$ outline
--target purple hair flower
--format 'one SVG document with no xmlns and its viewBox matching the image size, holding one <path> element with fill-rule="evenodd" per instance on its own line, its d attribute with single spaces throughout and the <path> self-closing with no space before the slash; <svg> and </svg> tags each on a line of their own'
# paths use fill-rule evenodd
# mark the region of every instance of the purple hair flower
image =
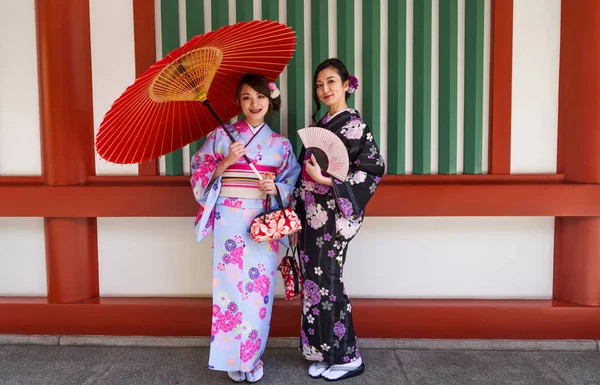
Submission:
<svg viewBox="0 0 600 385">
<path fill-rule="evenodd" d="M 353 93 L 358 89 L 359 83 L 357 78 L 353 75 L 349 75 L 348 77 L 349 85 L 348 93 Z"/>
</svg>

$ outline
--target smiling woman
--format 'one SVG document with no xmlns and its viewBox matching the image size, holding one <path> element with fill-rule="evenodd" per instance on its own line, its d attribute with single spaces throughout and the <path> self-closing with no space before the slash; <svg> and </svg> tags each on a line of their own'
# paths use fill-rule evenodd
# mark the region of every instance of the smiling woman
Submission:
<svg viewBox="0 0 600 385">
<path fill-rule="evenodd" d="M 314 71 L 313 95 L 317 110 L 313 116 L 318 115 L 321 101 L 329 110 L 315 125 L 334 133 L 344 145 L 339 147 L 350 160 L 350 168 L 338 179 L 323 171 L 312 155 L 303 146 L 299 158 L 304 161 L 302 175 L 295 192 L 292 204 L 302 222 L 302 229 L 297 237 L 292 237 L 292 243 L 299 242 L 301 268 L 305 283 L 303 302 L 302 334 L 302 350 L 304 358 L 314 362 L 309 369 L 309 375 L 314 378 L 322 376 L 329 380 L 345 378 L 360 374 L 364 369 L 357 343 L 350 300 L 342 277 L 349 244 L 358 232 L 364 219 L 364 212 L 384 173 L 384 162 L 370 129 L 356 110 L 348 108 L 346 101 L 350 95 L 349 75 L 344 63 L 334 58 L 323 61 Z"/>
<path fill-rule="evenodd" d="M 315 84 L 316 95 L 319 101 L 329 108 L 329 114 L 333 115 L 347 107 L 346 99 L 347 100 L 349 96 L 348 92 L 349 88 L 348 73 L 345 73 L 345 79 L 343 79 L 335 68 L 328 67 L 319 72 Z M 317 106 L 317 110 L 313 116 L 313 120 L 318 113 L 320 106 L 316 100 Z"/>
<path fill-rule="evenodd" d="M 288 205 L 301 169 L 292 150 L 289 140 L 273 132 L 265 121 L 266 113 L 278 111 L 280 97 L 273 94 L 265 77 L 257 74 L 245 74 L 241 79 L 236 90 L 237 100 L 246 118 L 224 129 L 218 128 L 210 134 L 200 149 L 192 156 L 191 167 L 193 172 L 191 180 L 194 196 L 200 205 L 195 226 L 198 243 L 212 233 L 213 253 L 213 311 L 209 368 L 216 370 L 226 371 L 234 381 L 258 381 L 264 371 L 261 357 L 267 343 L 272 306 L 274 301 L 275 275 L 279 245 L 278 241 L 257 242 L 249 235 L 250 222 L 265 209 L 266 202 L 279 190 L 284 206 Z M 244 162 L 243 155 L 263 174 L 260 181 L 252 174 L 249 164 Z M 236 140 L 233 144 L 223 129 L 229 130 Z"/>
<path fill-rule="evenodd" d="M 252 74 L 247 74 L 241 79 L 236 93 L 239 104 L 243 114 L 248 123 L 255 127 L 262 123 L 265 119 L 269 120 L 279 111 L 281 104 L 281 99 L 279 91 L 274 83 L 267 83 L 266 78 L 263 76 Z"/>
<path fill-rule="evenodd" d="M 256 91 L 250 86 L 245 84 L 240 91 L 240 98 L 239 96 L 241 110 L 244 115 L 247 122 L 254 127 L 255 127 L 264 122 L 264 118 L 269 109 L 269 100 L 265 95 Z"/>
</svg>

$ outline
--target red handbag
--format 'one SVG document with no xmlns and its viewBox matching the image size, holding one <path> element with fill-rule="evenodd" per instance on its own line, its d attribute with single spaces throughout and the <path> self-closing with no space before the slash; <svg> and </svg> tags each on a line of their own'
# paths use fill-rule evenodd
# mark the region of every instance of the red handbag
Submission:
<svg viewBox="0 0 600 385">
<path fill-rule="evenodd" d="M 294 299 L 302 297 L 303 287 L 303 279 L 301 275 L 297 260 L 296 261 L 297 252 L 297 248 L 293 246 L 287 249 L 285 257 L 281 261 L 278 267 L 278 269 L 281 273 L 285 288 L 285 299 L 288 300 Z M 288 255 L 291 249 L 292 255 Z"/>
<path fill-rule="evenodd" d="M 266 199 L 266 211 L 253 219 L 250 228 L 250 234 L 253 239 L 258 242 L 273 241 L 301 230 L 301 226 L 300 221 L 297 215 L 292 209 L 283 207 L 283 203 L 277 185 L 276 187 L 278 193 L 274 195 L 280 208 L 276 209 L 270 209 L 270 199 Z"/>
</svg>

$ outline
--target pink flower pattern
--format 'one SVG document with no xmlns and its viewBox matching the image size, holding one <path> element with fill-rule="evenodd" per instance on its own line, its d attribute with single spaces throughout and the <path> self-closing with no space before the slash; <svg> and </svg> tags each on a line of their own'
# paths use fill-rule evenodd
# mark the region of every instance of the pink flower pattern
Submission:
<svg viewBox="0 0 600 385">
<path fill-rule="evenodd" d="M 224 200 L 223 205 L 234 208 L 242 208 L 243 201 L 241 199 L 235 198 L 228 198 Z"/>
<path fill-rule="evenodd" d="M 218 162 L 215 156 L 208 154 L 204 154 L 203 159 L 198 153 L 194 157 L 195 162 L 201 165 L 192 173 L 192 185 L 197 184 L 200 180 L 202 188 L 206 188 L 215 169 Z"/>
<path fill-rule="evenodd" d="M 230 252 L 230 254 L 231 256 L 235 258 L 235 257 L 240 258 L 244 255 L 243 254 L 244 248 L 242 247 L 238 247 L 234 249 Z"/>
<path fill-rule="evenodd" d="M 242 320 L 242 313 L 238 312 L 234 314 L 227 310 L 223 313 L 219 313 L 216 317 L 217 320 L 216 323 L 219 329 L 224 332 L 229 332 L 241 324 Z"/>
<path fill-rule="evenodd" d="M 264 297 L 268 294 L 270 287 L 270 282 L 269 278 L 265 275 L 263 274 L 254 280 L 254 290 L 260 293 L 260 295 Z"/>
<path fill-rule="evenodd" d="M 274 240 L 269 242 L 271 249 L 273 252 L 278 253 L 279 249 L 279 242 L 276 240 Z"/>
<path fill-rule="evenodd" d="M 259 349 L 261 345 L 261 340 L 260 338 L 255 341 L 249 340 L 251 339 L 246 340 L 246 342 L 241 344 L 241 352 L 240 357 L 242 361 L 246 362 L 250 361 Z"/>
</svg>

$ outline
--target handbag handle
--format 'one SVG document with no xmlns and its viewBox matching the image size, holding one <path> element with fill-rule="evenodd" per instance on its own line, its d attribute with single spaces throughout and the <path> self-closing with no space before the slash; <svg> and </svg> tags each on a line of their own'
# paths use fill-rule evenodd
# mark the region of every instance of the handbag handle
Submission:
<svg viewBox="0 0 600 385">
<path fill-rule="evenodd" d="M 296 270 L 294 262 L 295 255 L 297 252 L 297 247 L 295 246 L 289 246 L 291 247 L 287 249 L 285 258 L 288 258 L 290 263 L 290 273 L 292 274 L 294 281 L 294 292 L 297 293 L 299 292 L 299 272 Z M 292 251 L 292 256 L 287 255 L 291 249 Z"/>
<path fill-rule="evenodd" d="M 284 218 L 288 218 L 285 212 L 282 199 L 280 193 L 279 187 L 274 182 L 274 185 L 276 189 L 277 195 L 276 193 L 275 198 L 279 206 L 283 213 Z M 270 197 L 267 195 L 265 207 L 265 212 L 263 217 L 263 221 L 267 220 L 266 219 L 266 214 L 270 209 L 271 206 L 270 201 Z"/>
</svg>

